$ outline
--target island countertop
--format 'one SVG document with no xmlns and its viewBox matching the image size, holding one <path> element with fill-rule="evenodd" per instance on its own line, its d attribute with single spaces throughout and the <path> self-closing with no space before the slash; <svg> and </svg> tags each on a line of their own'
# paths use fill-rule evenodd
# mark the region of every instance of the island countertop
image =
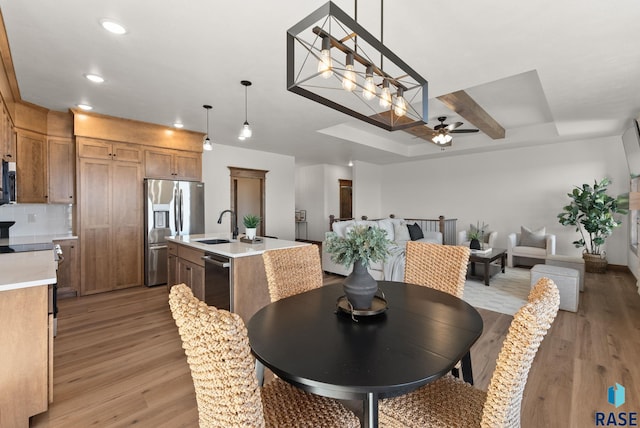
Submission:
<svg viewBox="0 0 640 428">
<path fill-rule="evenodd" d="M 56 264 L 52 250 L 46 250 L 44 251 L 35 251 L 16 253 L 0 254 L 0 292 L 17 289 L 52 284 L 56 284 Z"/>
<path fill-rule="evenodd" d="M 271 250 L 310 245 L 308 243 L 271 238 L 259 237 L 263 241 L 258 243 L 252 244 L 242 242 L 238 239 L 234 240 L 230 238 L 230 234 L 218 233 L 211 233 L 207 234 L 200 234 L 179 236 L 167 237 L 168 242 L 174 242 L 188 246 L 200 250 L 232 258 L 260 255 L 266 251 Z M 206 244 L 198 241 L 209 239 L 227 239 L 232 242 L 217 244 Z"/>
</svg>

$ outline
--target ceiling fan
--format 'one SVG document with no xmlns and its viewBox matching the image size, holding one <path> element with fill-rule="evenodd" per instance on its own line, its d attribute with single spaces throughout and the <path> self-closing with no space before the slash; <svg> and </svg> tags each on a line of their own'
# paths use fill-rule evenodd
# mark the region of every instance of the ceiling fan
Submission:
<svg viewBox="0 0 640 428">
<path fill-rule="evenodd" d="M 450 124 L 445 124 L 446 116 L 441 116 L 436 119 L 441 123 L 433 127 L 434 132 L 431 141 L 436 144 L 443 147 L 450 146 L 452 141 L 452 136 L 449 134 L 458 133 L 474 133 L 480 131 L 477 129 L 456 129 L 463 125 L 463 122 L 457 122 Z"/>
</svg>

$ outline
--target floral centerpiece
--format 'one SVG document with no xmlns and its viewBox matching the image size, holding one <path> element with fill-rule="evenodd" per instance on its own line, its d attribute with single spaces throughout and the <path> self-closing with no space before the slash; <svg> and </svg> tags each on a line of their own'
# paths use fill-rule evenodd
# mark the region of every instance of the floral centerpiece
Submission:
<svg viewBox="0 0 640 428">
<path fill-rule="evenodd" d="M 325 242 L 326 250 L 331 256 L 331 260 L 346 267 L 353 265 L 353 272 L 344 280 L 345 295 L 354 309 L 367 309 L 371 307 L 372 300 L 377 291 L 377 283 L 366 270 L 372 263 L 385 261 L 389 253 L 388 247 L 392 242 L 387 238 L 386 231 L 374 226 L 356 225 L 346 233 L 345 237 L 341 237 L 335 234 L 329 234 Z"/>
</svg>

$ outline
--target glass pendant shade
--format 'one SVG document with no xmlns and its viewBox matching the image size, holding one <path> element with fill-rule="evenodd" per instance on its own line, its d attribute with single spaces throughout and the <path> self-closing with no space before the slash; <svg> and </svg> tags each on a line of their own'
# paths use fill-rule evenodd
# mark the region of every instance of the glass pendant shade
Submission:
<svg viewBox="0 0 640 428">
<path fill-rule="evenodd" d="M 442 145 L 446 144 L 452 141 L 452 139 L 451 135 L 444 133 L 439 132 L 439 133 L 435 135 L 432 139 L 433 142 L 437 144 Z"/>
<path fill-rule="evenodd" d="M 243 80 L 240 82 L 245 88 L 245 120 L 239 134 L 238 139 L 242 141 L 252 137 L 252 130 L 249 124 L 248 119 L 248 111 L 247 92 L 247 88 L 253 84 L 247 80 Z"/>
<path fill-rule="evenodd" d="M 391 93 L 389 87 L 389 83 L 387 79 L 384 79 L 379 102 L 380 107 L 385 108 L 387 108 L 391 106 Z"/>
<path fill-rule="evenodd" d="M 240 133 L 239 139 L 243 140 L 249 138 L 251 138 L 252 134 L 252 130 L 248 122 L 245 121 L 243 125 L 242 129 Z"/>
<path fill-rule="evenodd" d="M 348 53 L 346 61 L 346 69 L 342 81 L 342 88 L 350 92 L 356 88 L 356 75 L 354 69 L 354 58 L 352 53 Z"/>
<path fill-rule="evenodd" d="M 363 95 L 365 99 L 370 100 L 376 97 L 376 86 L 373 77 L 373 68 L 369 65 L 366 70 L 365 83 L 363 91 Z"/>
<path fill-rule="evenodd" d="M 322 77 L 326 79 L 330 78 L 333 74 L 332 67 L 332 60 L 330 52 L 330 41 L 328 38 L 324 38 L 322 42 L 322 48 L 318 65 L 318 72 L 321 73 Z"/>
<path fill-rule="evenodd" d="M 401 117 L 405 115 L 407 110 L 406 103 L 406 102 L 403 96 L 403 91 L 400 87 L 397 92 L 396 102 L 395 103 L 394 108 L 394 112 L 396 116 Z"/>
<path fill-rule="evenodd" d="M 203 150 L 210 151 L 214 148 L 213 147 L 211 141 L 207 135 L 204 140 L 203 143 Z"/>
</svg>

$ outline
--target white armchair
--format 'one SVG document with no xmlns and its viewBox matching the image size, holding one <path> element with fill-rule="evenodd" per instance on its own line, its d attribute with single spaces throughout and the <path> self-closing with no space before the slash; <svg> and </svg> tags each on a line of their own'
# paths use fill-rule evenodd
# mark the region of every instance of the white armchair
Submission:
<svg viewBox="0 0 640 428">
<path fill-rule="evenodd" d="M 497 240 L 498 232 L 494 231 L 485 232 L 484 239 L 484 247 L 489 248 L 495 248 L 496 242 Z M 467 236 L 467 230 L 463 230 L 458 232 L 457 245 L 461 246 L 470 247 L 470 241 Z"/>
<path fill-rule="evenodd" d="M 556 236 L 552 234 L 544 234 L 544 239 L 543 243 L 544 247 L 522 245 L 521 239 L 522 233 L 512 233 L 508 235 L 507 244 L 507 263 L 509 268 L 519 264 L 532 266 L 537 263 L 545 263 L 545 260 L 548 255 L 555 255 L 556 247 Z"/>
</svg>

